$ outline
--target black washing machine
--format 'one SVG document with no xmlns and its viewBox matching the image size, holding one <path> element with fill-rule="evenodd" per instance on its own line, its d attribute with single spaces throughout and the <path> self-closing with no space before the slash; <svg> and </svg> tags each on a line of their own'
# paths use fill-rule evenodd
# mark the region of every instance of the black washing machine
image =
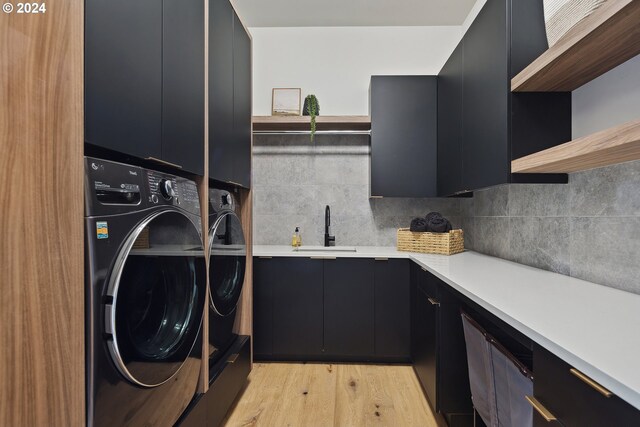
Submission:
<svg viewBox="0 0 640 427">
<path fill-rule="evenodd" d="M 245 275 L 247 251 L 241 222 L 236 212 L 236 202 L 233 196 L 228 190 L 210 189 L 209 194 L 209 207 L 210 211 L 209 222 L 209 248 L 210 252 L 209 265 L 210 306 L 209 317 L 209 362 L 212 367 L 223 355 L 228 348 L 234 343 L 238 336 L 234 329 L 237 315 L 237 306 L 242 290 Z"/>
<path fill-rule="evenodd" d="M 201 325 L 206 302 L 206 261 L 202 243 L 200 212 L 197 189 L 194 181 L 132 166 L 86 157 L 85 162 L 85 214 L 86 310 L 87 424 L 91 427 L 114 426 L 172 426 L 196 393 L 201 365 L 202 351 Z"/>
</svg>

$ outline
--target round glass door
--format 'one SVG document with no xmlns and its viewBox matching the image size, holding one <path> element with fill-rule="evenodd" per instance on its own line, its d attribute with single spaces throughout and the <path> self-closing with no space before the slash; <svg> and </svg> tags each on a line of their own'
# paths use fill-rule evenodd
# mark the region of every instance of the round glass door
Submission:
<svg viewBox="0 0 640 427">
<path fill-rule="evenodd" d="M 118 258 L 110 281 L 108 294 L 113 297 L 113 302 L 105 306 L 106 313 L 107 331 L 112 331 L 112 339 L 108 341 L 109 350 L 118 370 L 133 383 L 146 387 L 158 386 L 167 381 L 177 373 L 189 356 L 197 338 L 203 316 L 206 286 L 206 271 L 204 253 L 197 225 L 182 213 L 175 211 L 165 211 L 153 215 L 142 222 L 127 239 Z"/>
<path fill-rule="evenodd" d="M 221 316 L 226 316 L 232 313 L 235 309 L 241 294 L 245 274 L 246 262 L 246 248 L 244 236 L 239 218 L 231 211 L 218 216 L 211 229 L 210 236 L 210 291 L 212 308 Z"/>
</svg>

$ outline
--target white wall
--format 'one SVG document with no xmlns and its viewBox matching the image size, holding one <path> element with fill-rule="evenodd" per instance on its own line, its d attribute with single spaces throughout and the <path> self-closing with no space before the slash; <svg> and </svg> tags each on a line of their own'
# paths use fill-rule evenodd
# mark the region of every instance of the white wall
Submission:
<svg viewBox="0 0 640 427">
<path fill-rule="evenodd" d="M 640 118 L 640 56 L 637 56 L 574 91 L 572 95 L 572 129 L 573 139 L 626 122 Z"/>
<path fill-rule="evenodd" d="M 369 83 L 371 75 L 434 75 L 438 73 L 461 38 L 464 26 L 444 26 L 440 27 L 312 27 L 280 28 L 255 27 L 249 29 L 253 39 L 253 115 L 271 115 L 272 87 L 301 87 L 303 97 L 312 92 L 318 97 L 322 115 L 368 115 Z"/>
</svg>

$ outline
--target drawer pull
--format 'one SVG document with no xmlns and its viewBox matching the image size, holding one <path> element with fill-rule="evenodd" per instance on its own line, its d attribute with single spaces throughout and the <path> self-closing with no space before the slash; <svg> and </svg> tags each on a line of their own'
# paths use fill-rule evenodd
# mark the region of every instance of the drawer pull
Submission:
<svg viewBox="0 0 640 427">
<path fill-rule="evenodd" d="M 160 164 L 177 168 L 182 169 L 182 166 L 180 165 L 165 161 L 165 160 L 160 159 L 153 157 L 148 157 L 144 159 L 147 160 Z"/>
<path fill-rule="evenodd" d="M 556 421 L 558 419 L 554 415 L 541 404 L 535 397 L 531 396 L 525 396 L 526 399 L 537 412 L 548 422 Z"/>
<path fill-rule="evenodd" d="M 426 272 L 427 272 L 427 269 L 425 267 L 421 267 L 422 270 Z"/>
<path fill-rule="evenodd" d="M 578 370 L 574 368 L 570 368 L 570 372 L 575 376 L 588 385 L 607 398 L 612 397 L 613 393 L 583 373 Z"/>
<path fill-rule="evenodd" d="M 237 352 L 236 354 L 232 354 L 227 360 L 227 363 L 234 363 L 237 359 L 239 356 L 239 354 Z"/>
<path fill-rule="evenodd" d="M 260 256 L 257 258 L 262 259 L 272 259 L 272 256 Z"/>
<path fill-rule="evenodd" d="M 388 258 L 386 257 L 377 257 L 376 256 L 375 261 L 388 261 Z"/>
<path fill-rule="evenodd" d="M 440 302 L 439 302 L 436 300 L 430 297 L 428 297 L 428 299 L 429 303 L 433 305 L 440 306 Z"/>
<path fill-rule="evenodd" d="M 326 256 L 311 256 L 310 259 L 321 260 L 334 260 L 338 259 L 336 257 Z"/>
</svg>

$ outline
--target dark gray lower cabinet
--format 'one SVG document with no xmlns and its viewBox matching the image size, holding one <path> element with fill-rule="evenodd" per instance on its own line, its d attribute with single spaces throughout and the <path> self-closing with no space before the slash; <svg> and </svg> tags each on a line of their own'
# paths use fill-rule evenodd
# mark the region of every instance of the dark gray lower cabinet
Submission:
<svg viewBox="0 0 640 427">
<path fill-rule="evenodd" d="M 374 320 L 375 342 L 375 355 L 384 358 L 398 359 L 407 358 L 411 351 L 410 316 L 411 297 L 410 290 L 410 265 L 408 260 L 402 259 L 376 259 L 374 267 Z"/>
<path fill-rule="evenodd" d="M 384 361 L 410 361 L 410 295 L 409 260 L 395 260 L 351 259 L 267 258 L 255 257 L 254 262 L 254 299 L 253 303 L 254 323 L 254 356 L 258 359 L 283 360 Z"/>
<path fill-rule="evenodd" d="M 557 418 L 558 424 L 567 427 L 597 427 L 620 426 L 640 426 L 640 411 L 614 395 L 607 397 L 590 385 L 571 372 L 574 368 L 539 345 L 535 345 L 533 354 L 534 370 L 534 395 L 539 402 L 543 406 Z M 549 426 L 550 424 L 534 411 L 534 426 Z"/>
<path fill-rule="evenodd" d="M 360 358 L 374 355 L 374 296 L 372 285 L 374 280 L 372 259 L 342 259 L 325 260 L 324 265 L 324 353 L 329 356 L 333 356 L 349 358 Z"/>
<path fill-rule="evenodd" d="M 303 258 L 255 258 L 254 263 L 254 352 L 256 358 L 269 358 L 276 356 L 284 359 L 309 358 L 322 352 L 323 344 L 323 264 L 322 260 Z"/>
<path fill-rule="evenodd" d="M 472 409 L 465 344 L 458 299 L 447 290 L 447 285 L 442 284 L 436 277 L 413 264 L 412 277 L 413 306 L 412 325 L 412 352 L 414 369 L 434 411 L 440 412 L 451 426 L 461 426 L 472 425 Z"/>
</svg>

